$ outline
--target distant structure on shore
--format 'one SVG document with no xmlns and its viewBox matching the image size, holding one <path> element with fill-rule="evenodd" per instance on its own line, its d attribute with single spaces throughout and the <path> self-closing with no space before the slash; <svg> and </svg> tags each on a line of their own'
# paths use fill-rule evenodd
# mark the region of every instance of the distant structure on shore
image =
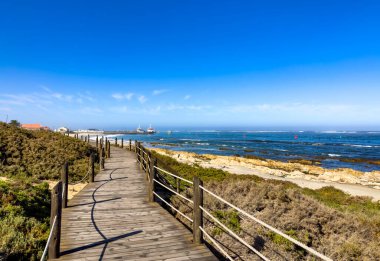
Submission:
<svg viewBox="0 0 380 261">
<path fill-rule="evenodd" d="M 21 124 L 21 128 L 29 130 L 48 130 L 46 131 L 50 130 L 50 128 L 46 126 L 42 126 L 41 124 L 37 124 L 33 123 L 35 124 Z"/>
<path fill-rule="evenodd" d="M 156 131 L 150 124 L 150 127 L 146 130 L 145 130 L 139 125 L 140 126 L 136 129 L 131 131 L 125 130 L 109 130 L 107 131 L 95 129 L 79 129 L 71 132 L 83 135 L 114 135 L 133 134 L 154 134 L 157 132 Z"/>
<path fill-rule="evenodd" d="M 93 129 L 81 129 L 73 131 L 75 133 L 87 134 L 91 135 L 95 135 L 100 134 L 100 135 L 104 133 L 104 131 L 103 130 Z"/>
<path fill-rule="evenodd" d="M 69 128 L 64 127 L 60 127 L 60 128 L 54 130 L 55 132 L 64 133 L 69 133 L 70 132 Z"/>
</svg>

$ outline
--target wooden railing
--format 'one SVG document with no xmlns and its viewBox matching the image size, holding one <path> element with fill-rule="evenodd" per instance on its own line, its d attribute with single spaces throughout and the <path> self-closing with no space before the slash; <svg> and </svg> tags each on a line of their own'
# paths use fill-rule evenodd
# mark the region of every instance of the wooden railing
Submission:
<svg viewBox="0 0 380 261">
<path fill-rule="evenodd" d="M 50 226 L 50 231 L 48 239 L 42 255 L 40 260 L 43 261 L 47 258 L 52 259 L 59 258 L 60 254 L 61 228 L 62 209 L 67 208 L 68 198 L 68 185 L 74 185 L 83 182 L 86 178 L 90 183 L 94 182 L 95 174 L 95 160 L 96 156 L 95 153 L 92 153 L 89 158 L 89 168 L 85 176 L 80 180 L 74 183 L 69 183 L 69 165 L 67 161 L 63 165 L 61 175 L 61 180 L 55 185 L 51 191 L 51 203 Z M 104 162 L 105 152 L 104 154 L 103 140 L 98 143 L 101 144 L 103 154 L 99 154 L 100 156 L 98 158 L 104 169 Z M 87 138 L 85 142 L 89 142 L 89 138 Z M 109 143 L 108 145 L 108 153 L 109 151 Z M 76 139 L 80 137 L 75 136 Z"/>
<path fill-rule="evenodd" d="M 220 227 L 233 238 L 238 241 L 263 260 L 270 260 L 225 225 L 208 210 L 204 206 L 204 192 L 210 196 L 229 206 L 240 214 L 262 226 L 274 233 L 283 237 L 290 241 L 294 244 L 322 260 L 330 261 L 331 259 L 323 254 L 309 247 L 279 230 L 255 217 L 251 214 L 225 200 L 208 189 L 204 187 L 202 180 L 195 176 L 192 181 L 183 178 L 168 171 L 163 168 L 158 166 L 156 158 L 152 157 L 151 152 L 142 145 L 141 142 L 135 141 L 135 151 L 138 163 L 141 169 L 145 171 L 148 181 L 148 195 L 149 201 L 154 202 L 156 198 L 179 214 L 192 224 L 192 230 L 194 243 L 200 244 L 206 239 L 216 248 L 229 260 L 234 260 L 228 253 L 211 235 L 207 233 L 203 224 L 205 214 L 209 220 L 211 220 Z M 159 194 L 156 188 L 156 184 L 176 195 L 188 202 L 193 206 L 193 219 L 182 212 L 177 208 L 171 204 L 170 200 Z M 193 190 L 193 198 L 189 199 L 180 193 L 181 181 L 191 186 Z M 165 174 L 175 179 L 174 186 L 165 178 Z"/>
</svg>

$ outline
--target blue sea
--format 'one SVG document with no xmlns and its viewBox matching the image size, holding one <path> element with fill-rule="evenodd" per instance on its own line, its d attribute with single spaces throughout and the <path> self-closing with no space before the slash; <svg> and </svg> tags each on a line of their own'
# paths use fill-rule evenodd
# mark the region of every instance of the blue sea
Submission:
<svg viewBox="0 0 380 261">
<path fill-rule="evenodd" d="M 176 132 L 161 132 L 151 135 L 110 135 L 113 137 L 143 141 L 147 146 L 151 146 L 173 150 L 192 152 L 200 154 L 233 155 L 238 155 L 243 156 L 250 155 L 270 159 L 285 161 L 299 159 L 315 160 L 320 162 L 321 166 L 327 168 L 350 168 L 362 171 L 380 170 L 380 165 L 374 164 L 370 161 L 380 161 L 380 132 L 349 132 L 327 131 L 314 132 L 308 131 L 293 132 L 281 131 L 180 131 Z M 359 160 L 359 162 L 352 162 L 353 158 Z"/>
</svg>

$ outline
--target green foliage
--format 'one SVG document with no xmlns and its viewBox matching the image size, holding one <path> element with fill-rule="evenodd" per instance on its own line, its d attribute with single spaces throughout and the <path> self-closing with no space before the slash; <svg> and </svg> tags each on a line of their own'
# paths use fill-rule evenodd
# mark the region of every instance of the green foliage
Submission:
<svg viewBox="0 0 380 261">
<path fill-rule="evenodd" d="M 347 194 L 342 191 L 330 186 L 331 187 L 324 187 L 320 189 L 315 190 L 307 189 L 308 188 L 302 189 L 303 193 L 312 197 L 324 204 L 335 209 L 342 211 L 342 212 L 347 211 L 353 213 L 357 213 L 364 214 L 366 217 L 379 219 L 380 215 L 380 202 L 374 202 L 368 197 L 353 197 Z"/>
<path fill-rule="evenodd" d="M 295 246 L 292 242 L 280 235 L 271 231 L 267 233 L 268 237 L 276 244 L 283 246 L 286 251 L 293 251 L 295 247 Z M 296 235 L 296 231 L 294 230 L 287 230 L 289 231 L 285 231 L 285 233 L 293 238 L 298 240 L 297 236 Z"/>
<path fill-rule="evenodd" d="M 32 179 L 36 180 L 47 179 L 59 179 L 62 166 L 66 160 L 70 165 L 70 177 L 73 181 L 78 180 L 86 174 L 88 169 L 88 158 L 95 149 L 83 142 L 60 134 L 47 131 L 30 131 L 21 129 L 4 123 L 0 123 L 0 175 L 7 175 L 8 177 L 20 179 Z"/>
<path fill-rule="evenodd" d="M 191 166 L 191 165 L 181 163 L 170 157 L 166 156 L 153 152 L 154 157 L 158 158 L 158 165 L 163 168 L 187 179 L 192 180 L 194 176 L 200 177 L 203 181 L 216 180 L 224 180 L 230 174 L 222 170 L 213 168 L 204 168 L 198 165 Z"/>
<path fill-rule="evenodd" d="M 50 195 L 48 184 L 44 183 L 36 185 L 30 183 L 20 182 L 8 182 L 0 181 L 0 256 L 4 255 L 7 260 L 38 260 L 39 257 L 48 237 L 49 229 Z"/>
<path fill-rule="evenodd" d="M 213 212 L 214 216 L 226 226 L 234 232 L 238 234 L 241 230 L 240 221 L 241 219 L 237 211 L 233 210 L 226 210 L 228 211 L 221 210 L 217 210 Z M 214 235 L 218 235 L 222 233 L 222 229 L 218 227 L 216 227 L 213 232 Z"/>
<path fill-rule="evenodd" d="M 28 131 L 9 124 L 0 123 L 0 176 L 8 177 L 9 181 L 0 181 L 0 261 L 3 256 L 8 260 L 37 260 L 41 255 L 47 239 L 49 231 L 50 201 L 50 191 L 47 183 L 41 183 L 41 180 L 59 180 L 63 163 L 69 161 L 69 182 L 79 180 L 88 172 L 88 157 L 96 150 L 86 143 L 60 134 L 47 131 Z"/>
</svg>

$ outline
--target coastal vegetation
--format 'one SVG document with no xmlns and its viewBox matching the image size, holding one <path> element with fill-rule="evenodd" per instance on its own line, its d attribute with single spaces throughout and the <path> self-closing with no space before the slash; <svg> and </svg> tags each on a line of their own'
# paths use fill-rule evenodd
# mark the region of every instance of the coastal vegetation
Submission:
<svg viewBox="0 0 380 261">
<path fill-rule="evenodd" d="M 11 124 L 0 123 L 0 259 L 13 260 L 38 260 L 43 250 L 49 231 L 50 205 L 50 193 L 47 181 L 55 181 L 59 179 L 63 163 L 67 161 L 70 165 L 69 172 L 70 183 L 79 180 L 85 176 L 88 170 L 88 158 L 95 150 L 89 145 L 81 141 L 60 134 L 47 131 L 30 131 L 19 128 L 16 124 Z"/>
<path fill-rule="evenodd" d="M 341 260 L 375 260 L 380 259 L 379 249 L 380 245 L 380 202 L 374 202 L 368 197 L 353 197 L 333 187 L 326 187 L 316 190 L 306 189 L 289 182 L 265 179 L 252 175 L 235 175 L 219 169 L 205 168 L 197 164 L 188 164 L 182 163 L 171 157 L 154 152 L 160 166 L 187 179 L 192 180 L 193 176 L 199 176 L 204 182 L 206 187 L 233 204 L 251 213 L 263 221 L 281 230 L 294 238 L 334 259 Z M 205 206 L 225 225 L 265 255 L 271 259 L 313 259 L 309 254 L 286 239 L 241 216 L 226 205 L 205 194 Z M 229 249 L 233 250 L 234 255 L 246 260 L 253 258 L 252 254 L 242 245 L 225 233 L 221 227 L 206 219 L 205 225 L 208 232 Z M 182 212 L 192 217 L 192 206 L 178 196 L 171 195 L 170 200 Z M 192 189 L 181 184 L 181 192 L 192 198 Z M 187 220 L 179 216 L 182 221 L 190 226 Z M 172 186 L 176 186 L 175 182 L 169 178 Z"/>
</svg>

